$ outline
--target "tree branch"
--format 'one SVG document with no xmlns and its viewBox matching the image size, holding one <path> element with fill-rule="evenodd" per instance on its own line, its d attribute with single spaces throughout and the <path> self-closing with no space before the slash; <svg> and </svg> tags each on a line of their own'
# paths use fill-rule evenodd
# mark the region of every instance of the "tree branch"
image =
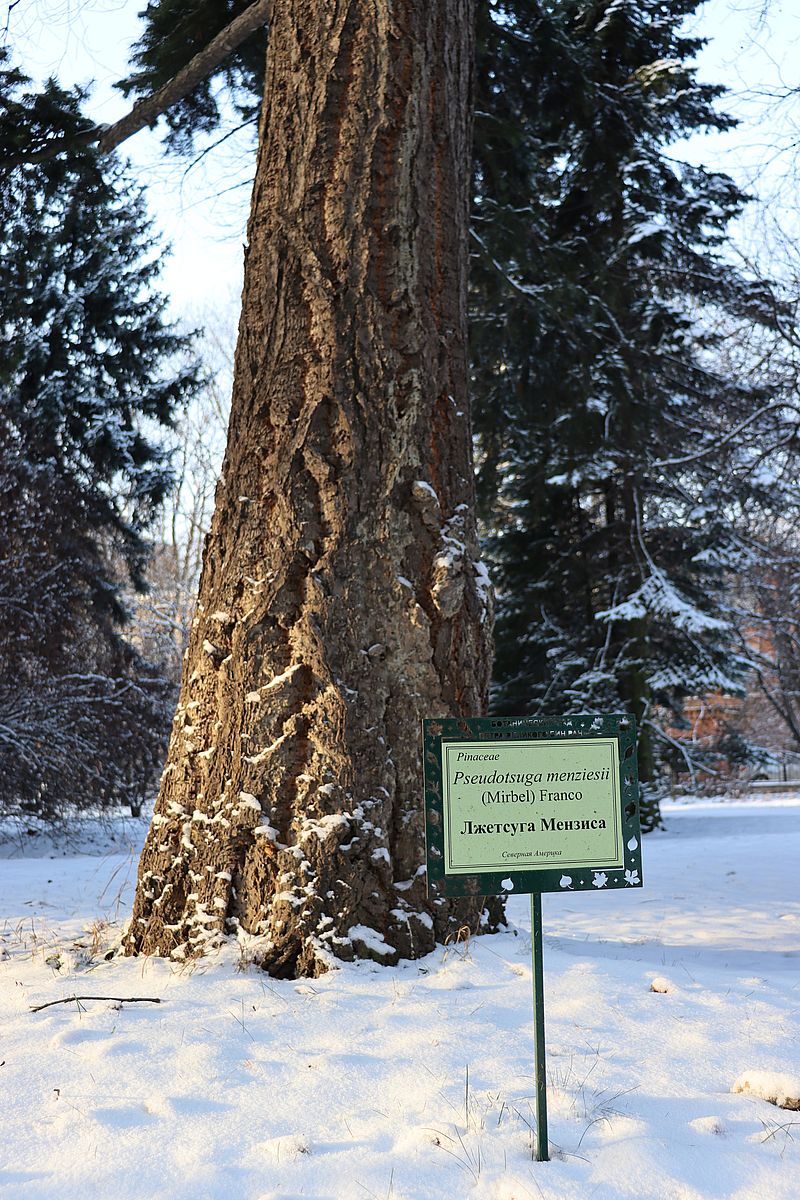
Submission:
<svg viewBox="0 0 800 1200">
<path fill-rule="evenodd" d="M 55 138 L 37 151 L 0 160 L 0 168 L 50 160 L 62 151 L 96 143 L 100 153 L 109 153 L 144 127 L 154 125 L 158 117 L 192 92 L 200 82 L 210 75 L 257 29 L 268 23 L 272 0 L 257 0 L 219 33 L 169 81 L 150 95 L 138 101 L 127 115 L 110 125 L 96 126 L 74 137 Z"/>
<path fill-rule="evenodd" d="M 779 410 L 798 411 L 791 403 L 781 401 L 765 404 L 742 421 L 724 436 L 716 438 L 711 445 L 706 446 L 698 451 L 678 457 L 653 461 L 649 465 L 651 469 L 660 469 L 668 466 L 681 465 L 699 460 L 713 453 L 721 446 L 729 442 L 745 429 L 762 416 L 770 412 Z"/>
<path fill-rule="evenodd" d="M 270 19 L 271 0 L 257 0 L 224 29 L 201 51 L 167 83 L 147 97 L 137 102 L 129 114 L 109 127 L 100 127 L 97 147 L 101 153 L 108 153 L 139 130 L 154 123 L 160 115 L 193 91 L 200 82 L 207 77 L 253 33 Z"/>
<path fill-rule="evenodd" d="M 103 1000 L 116 1001 L 122 1003 L 141 1003 L 143 1002 L 161 1004 L 161 998 L 145 997 L 128 997 L 106 996 L 84 995 L 81 996 L 75 995 L 59 999 L 39 1005 L 30 1007 L 30 1012 L 38 1012 L 48 1007 L 64 1003 L 77 1002 L 88 1000 Z"/>
</svg>

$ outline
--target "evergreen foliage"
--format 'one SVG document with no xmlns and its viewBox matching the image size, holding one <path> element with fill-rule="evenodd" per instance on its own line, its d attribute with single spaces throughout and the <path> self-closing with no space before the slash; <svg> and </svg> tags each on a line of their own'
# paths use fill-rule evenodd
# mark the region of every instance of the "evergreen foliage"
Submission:
<svg viewBox="0 0 800 1200">
<path fill-rule="evenodd" d="M 148 231 L 143 199 L 118 163 L 83 149 L 58 159 L 16 167 L 5 174 L 0 195 L 0 399 L 0 607 L 4 616 L 0 630 L 0 802 L 125 800 L 147 790 L 163 746 L 167 690 L 151 665 L 141 661 L 121 633 L 126 585 L 142 586 L 147 553 L 146 530 L 172 482 L 169 464 L 158 442 L 158 427 L 170 424 L 172 411 L 196 386 L 194 366 L 175 369 L 175 355 L 187 360 L 188 341 L 164 322 L 165 300 L 155 292 L 158 248 Z M 5 62 L 0 65 L 0 136 L 8 140 L 15 126 L 28 138 L 42 113 L 65 133 L 84 127 L 80 93 L 67 93 L 51 80 L 41 94 L 26 92 L 26 80 Z"/>
<path fill-rule="evenodd" d="M 489 553 L 499 591 L 495 704 L 498 712 L 634 711 L 641 722 L 640 774 L 647 785 L 656 778 L 655 743 L 677 750 L 668 728 L 681 722 L 681 700 L 692 694 L 739 690 L 748 659 L 737 652 L 727 609 L 727 580 L 752 552 L 741 533 L 741 518 L 751 507 L 778 513 L 788 496 L 757 469 L 767 445 L 781 445 L 784 462 L 793 436 L 790 414 L 769 386 L 725 371 L 716 357 L 721 319 L 757 327 L 768 337 L 781 313 L 768 282 L 741 274 L 725 251 L 726 230 L 747 199 L 728 177 L 672 158 L 669 144 L 700 129 L 726 129 L 732 122 L 714 106 L 722 89 L 699 83 L 690 64 L 701 43 L 681 33 L 682 20 L 697 8 L 696 0 L 553 0 L 541 3 L 494 3 L 481 6 L 476 138 L 475 251 L 472 282 L 474 391 L 484 513 L 490 533 Z M 654 797 L 644 821 L 658 820 Z"/>
<path fill-rule="evenodd" d="M 54 141 L 67 147 L 94 127 L 94 123 L 82 114 L 80 105 L 85 96 L 79 88 L 68 94 L 52 79 L 47 80 L 40 92 L 27 91 L 28 80 L 21 71 L 10 63 L 8 51 L 0 47 L 0 161 L 24 159 L 32 162 L 39 154 L 46 154 Z"/>
</svg>

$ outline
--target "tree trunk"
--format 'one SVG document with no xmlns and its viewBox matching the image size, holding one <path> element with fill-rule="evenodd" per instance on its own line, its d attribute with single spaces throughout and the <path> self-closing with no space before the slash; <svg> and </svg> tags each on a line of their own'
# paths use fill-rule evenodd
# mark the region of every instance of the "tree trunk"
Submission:
<svg viewBox="0 0 800 1200">
<path fill-rule="evenodd" d="M 460 926 L 479 927 L 484 902 L 429 900 L 426 895 L 419 721 L 423 715 L 481 713 L 488 689 L 491 603 L 477 559 L 466 369 L 466 245 L 471 126 L 472 0 L 284 0 L 274 6 L 266 71 L 266 95 L 253 197 L 229 437 L 165 774 L 143 857 L 126 949 L 179 957 L 196 955 L 237 928 L 259 936 L 263 965 L 275 975 L 319 974 L 333 958 L 373 957 L 384 963 L 420 955 Z M 490 921 L 503 911 L 491 901 Z"/>
</svg>

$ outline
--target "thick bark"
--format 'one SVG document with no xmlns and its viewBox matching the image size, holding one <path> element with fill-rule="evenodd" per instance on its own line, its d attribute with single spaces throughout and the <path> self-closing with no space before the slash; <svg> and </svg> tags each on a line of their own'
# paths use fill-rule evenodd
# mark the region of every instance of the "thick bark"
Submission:
<svg viewBox="0 0 800 1200">
<path fill-rule="evenodd" d="M 483 904 L 426 897 L 419 720 L 424 715 L 481 713 L 489 677 L 490 602 L 477 561 L 467 392 L 465 308 L 471 105 L 472 0 L 314 0 L 286 0 L 274 6 L 248 250 L 229 439 L 167 764 L 155 815 L 141 861 L 135 908 L 126 943 L 128 951 L 193 956 L 237 928 L 262 936 L 263 964 L 275 974 L 317 973 L 334 957 L 372 956 L 384 962 L 421 954 L 462 925 L 478 927 Z"/>
</svg>

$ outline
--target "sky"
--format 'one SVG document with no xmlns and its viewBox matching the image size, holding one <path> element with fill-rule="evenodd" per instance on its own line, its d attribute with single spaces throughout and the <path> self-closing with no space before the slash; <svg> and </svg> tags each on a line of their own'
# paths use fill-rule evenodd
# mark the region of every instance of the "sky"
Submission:
<svg viewBox="0 0 800 1200">
<path fill-rule="evenodd" d="M 693 161 L 730 172 L 740 184 L 769 198 L 771 208 L 785 224 L 793 219 L 795 190 L 784 185 L 795 155 L 791 147 L 800 136 L 800 103 L 775 103 L 771 94 L 799 83 L 800 7 L 795 0 L 707 0 L 688 27 L 710 41 L 699 60 L 700 78 L 725 84 L 732 92 L 725 106 L 741 117 L 743 125 L 731 134 L 695 137 L 675 150 Z M 246 133 L 192 165 L 164 152 L 158 132 L 145 131 L 130 139 L 123 148 L 147 188 L 155 223 L 173 252 L 165 260 L 162 282 L 176 314 L 191 316 L 236 305 L 241 288 L 242 254 L 249 198 L 248 179 L 253 150 Z M 64 85 L 93 83 L 89 112 L 100 122 L 110 123 L 124 115 L 130 105 L 112 84 L 125 75 L 128 49 L 136 38 L 143 0 L 8 0 L 5 40 L 23 69 L 35 79 L 54 73 Z M 748 239 L 754 218 L 746 217 L 739 236 Z M 781 141 L 791 148 L 783 153 L 776 152 Z"/>
<path fill-rule="evenodd" d="M 800 141 L 800 95 L 791 95 L 800 88 L 800 6 L 796 0 L 708 0 L 687 28 L 709 40 L 697 62 L 701 81 L 723 84 L 729 92 L 720 105 L 739 119 L 739 127 L 727 133 L 693 137 L 676 150 L 694 162 L 729 173 L 749 194 L 758 196 L 784 231 L 797 225 L 797 166 L 800 162 L 797 146 Z M 761 216 L 752 205 L 735 231 L 745 246 L 763 236 Z"/>
</svg>

